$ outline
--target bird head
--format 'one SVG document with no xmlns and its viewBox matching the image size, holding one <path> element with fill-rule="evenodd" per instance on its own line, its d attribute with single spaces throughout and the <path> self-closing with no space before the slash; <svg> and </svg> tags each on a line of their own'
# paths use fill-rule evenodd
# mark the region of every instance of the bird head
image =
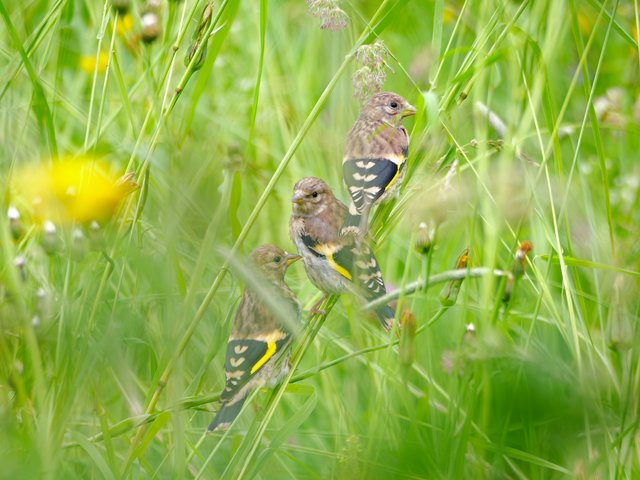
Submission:
<svg viewBox="0 0 640 480">
<path fill-rule="evenodd" d="M 384 122 L 398 124 L 406 117 L 416 114 L 416 109 L 401 96 L 391 92 L 382 92 L 372 96 L 363 107 L 360 117 L 371 122 Z"/>
<path fill-rule="evenodd" d="M 299 255 L 291 254 L 274 245 L 266 244 L 254 249 L 251 253 L 251 260 L 268 280 L 283 281 L 285 273 L 288 267 L 301 258 Z"/>
<path fill-rule="evenodd" d="M 305 216 L 318 215 L 334 198 L 332 191 L 328 185 L 321 179 L 314 177 L 306 177 L 297 182 L 294 187 L 292 200 L 294 213 L 298 215 Z"/>
</svg>

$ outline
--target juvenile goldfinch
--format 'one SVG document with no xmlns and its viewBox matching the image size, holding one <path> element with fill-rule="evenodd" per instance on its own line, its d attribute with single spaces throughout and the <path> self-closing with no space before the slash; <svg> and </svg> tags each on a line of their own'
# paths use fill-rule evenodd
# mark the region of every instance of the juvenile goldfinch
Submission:
<svg viewBox="0 0 640 480">
<path fill-rule="evenodd" d="M 405 172 L 405 162 L 408 154 L 409 138 L 406 128 L 402 124 L 403 118 L 416 114 L 416 109 L 401 96 L 391 92 L 382 92 L 372 96 L 363 107 L 358 118 L 348 133 L 342 165 L 344 181 L 352 200 L 344 227 L 346 232 L 359 232 L 366 233 L 369 212 L 373 204 L 378 200 L 383 200 L 394 193 L 402 182 Z"/>
<path fill-rule="evenodd" d="M 267 383 L 275 385 L 288 371 L 288 359 L 286 358 L 276 366 L 276 362 L 291 339 L 292 333 L 286 325 L 299 321 L 301 309 L 299 301 L 284 281 L 285 272 L 290 265 L 301 258 L 299 255 L 290 254 L 273 245 L 264 245 L 255 249 L 251 254 L 251 261 L 256 268 L 255 274 L 270 286 L 291 313 L 291 319 L 280 319 L 266 306 L 257 293 L 246 287 L 235 315 L 232 330 L 228 340 L 225 365 L 226 379 L 225 389 L 220 396 L 221 407 L 209 426 L 208 431 L 219 429 L 226 430 L 238 415 L 246 398 L 251 392 Z"/>
<path fill-rule="evenodd" d="M 293 209 L 290 221 L 290 236 L 303 260 L 307 275 L 313 284 L 327 295 L 351 292 L 368 301 L 378 298 L 386 293 L 385 285 L 375 256 L 364 240 L 340 234 L 347 212 L 347 207 L 334 196 L 329 186 L 323 180 L 313 177 L 307 177 L 296 183 L 292 199 Z M 383 327 L 389 331 L 393 323 L 394 311 L 387 305 L 376 310 L 376 314 Z"/>
</svg>

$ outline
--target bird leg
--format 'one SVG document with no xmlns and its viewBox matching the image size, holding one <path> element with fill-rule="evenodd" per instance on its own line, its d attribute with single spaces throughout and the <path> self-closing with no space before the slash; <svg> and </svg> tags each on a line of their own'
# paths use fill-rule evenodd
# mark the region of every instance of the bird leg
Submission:
<svg viewBox="0 0 640 480">
<path fill-rule="evenodd" d="M 319 308 L 322 303 L 328 298 L 329 294 L 324 294 L 312 307 L 310 311 L 311 315 L 315 315 L 318 314 L 322 316 L 326 316 L 326 311 L 322 309 Z"/>
</svg>

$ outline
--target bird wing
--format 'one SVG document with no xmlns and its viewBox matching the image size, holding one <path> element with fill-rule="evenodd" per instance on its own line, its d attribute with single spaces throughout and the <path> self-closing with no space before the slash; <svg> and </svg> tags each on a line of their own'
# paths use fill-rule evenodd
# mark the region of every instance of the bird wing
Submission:
<svg viewBox="0 0 640 480">
<path fill-rule="evenodd" d="M 404 164 L 405 159 L 404 155 L 389 155 L 388 157 L 372 158 L 354 158 L 343 161 L 343 177 L 354 204 L 359 212 L 376 201 L 391 186 L 398 176 Z"/>
<path fill-rule="evenodd" d="M 357 283 L 361 286 L 363 295 L 369 300 L 375 299 L 386 293 L 386 289 L 377 260 L 373 252 L 366 243 L 361 242 L 357 248 L 353 252 L 356 258 L 355 267 L 357 271 Z"/>
<path fill-rule="evenodd" d="M 319 257 L 324 257 L 332 268 L 341 275 L 351 281 L 354 276 L 354 267 L 355 255 L 351 248 L 346 245 L 336 242 L 318 242 L 310 235 L 303 233 L 301 237 L 304 244 L 313 254 Z"/>
<path fill-rule="evenodd" d="M 341 245 L 328 243 L 320 244 L 313 241 L 312 237 L 302 234 L 302 240 L 312 253 L 319 257 L 324 257 L 333 269 L 352 282 L 354 292 L 362 296 L 368 301 L 378 298 L 386 293 L 386 287 L 376 258 L 373 252 L 367 244 L 356 240 Z M 394 310 L 387 306 L 376 309 L 376 314 L 384 329 L 389 331 L 393 325 Z"/>
<path fill-rule="evenodd" d="M 291 337 L 288 333 L 282 330 L 276 330 L 267 335 L 262 335 L 256 338 L 230 338 L 227 345 L 226 362 L 225 360 L 226 383 L 225 388 L 220 397 L 221 402 L 227 401 L 246 384 L 248 380 L 262 368 L 270 359 L 275 357 L 285 348 Z"/>
</svg>

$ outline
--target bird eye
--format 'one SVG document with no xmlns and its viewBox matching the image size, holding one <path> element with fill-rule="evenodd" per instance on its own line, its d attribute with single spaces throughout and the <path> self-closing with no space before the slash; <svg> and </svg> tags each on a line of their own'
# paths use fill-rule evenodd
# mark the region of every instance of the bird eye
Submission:
<svg viewBox="0 0 640 480">
<path fill-rule="evenodd" d="M 390 104 L 390 107 L 395 109 L 396 108 L 398 107 L 398 103 L 394 101 L 393 100 Z"/>
<path fill-rule="evenodd" d="M 319 197 L 318 196 L 318 192 L 313 191 L 315 192 L 312 193 L 312 197 L 315 198 Z"/>
<path fill-rule="evenodd" d="M 280 256 L 276 256 L 274 259 L 274 261 L 277 265 L 278 264 L 281 262 L 281 258 Z"/>
</svg>

